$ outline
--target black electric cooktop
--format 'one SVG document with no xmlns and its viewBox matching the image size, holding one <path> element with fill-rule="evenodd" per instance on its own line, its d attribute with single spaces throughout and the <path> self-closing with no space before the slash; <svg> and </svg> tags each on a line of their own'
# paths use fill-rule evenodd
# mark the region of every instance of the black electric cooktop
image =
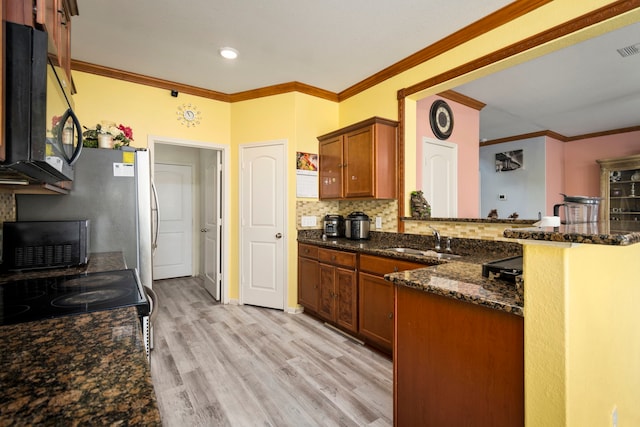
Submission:
<svg viewBox="0 0 640 427">
<path fill-rule="evenodd" d="M 516 256 L 485 263 L 483 264 L 482 273 L 484 277 L 489 277 L 492 272 L 492 277 L 511 282 L 515 282 L 516 277 L 523 273 L 523 256 Z"/>
<path fill-rule="evenodd" d="M 137 273 L 134 269 L 69 275 L 65 276 L 33 278 L 16 280 L 0 284 L 0 325 L 6 325 L 50 318 L 132 306 L 137 307 L 139 315 L 149 315 L 149 304 L 139 281 Z"/>
</svg>

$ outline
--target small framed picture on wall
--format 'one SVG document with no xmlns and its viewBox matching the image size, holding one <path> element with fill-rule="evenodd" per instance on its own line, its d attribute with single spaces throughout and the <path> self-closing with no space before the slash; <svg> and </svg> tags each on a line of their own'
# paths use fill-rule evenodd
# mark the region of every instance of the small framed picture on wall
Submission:
<svg viewBox="0 0 640 427">
<path fill-rule="evenodd" d="M 495 158 L 495 162 L 496 172 L 511 171 L 519 169 L 523 167 L 523 149 L 518 150 L 496 153 Z"/>
</svg>

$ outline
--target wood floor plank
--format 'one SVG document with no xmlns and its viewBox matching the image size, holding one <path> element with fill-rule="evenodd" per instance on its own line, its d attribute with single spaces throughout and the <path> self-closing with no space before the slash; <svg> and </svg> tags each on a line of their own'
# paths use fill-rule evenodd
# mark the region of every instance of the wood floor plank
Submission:
<svg viewBox="0 0 640 427">
<path fill-rule="evenodd" d="M 380 427 L 392 425 L 392 364 L 389 359 L 337 333 L 310 316 L 251 306 L 221 305 L 214 301 L 197 278 L 177 278 L 153 282 L 159 298 L 159 312 L 154 327 L 154 346 L 151 365 L 152 376 L 164 426 L 191 426 L 371 426 Z"/>
</svg>

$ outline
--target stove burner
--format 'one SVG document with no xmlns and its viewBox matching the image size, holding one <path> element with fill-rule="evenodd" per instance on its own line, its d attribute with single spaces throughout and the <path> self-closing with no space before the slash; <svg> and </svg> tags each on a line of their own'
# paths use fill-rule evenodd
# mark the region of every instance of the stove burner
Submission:
<svg viewBox="0 0 640 427">
<path fill-rule="evenodd" d="M 52 286 L 57 289 L 63 289 L 83 287 L 86 288 L 92 288 L 99 287 L 107 285 L 113 285 L 113 283 L 117 281 L 122 280 L 122 276 L 115 274 L 107 274 L 109 275 L 91 276 L 85 276 L 62 281 Z"/>
<path fill-rule="evenodd" d="M 131 294 L 133 290 L 124 288 L 105 288 L 82 292 L 78 292 L 58 297 L 51 301 L 51 306 L 63 308 L 84 305 L 88 305 L 108 302 Z"/>
</svg>

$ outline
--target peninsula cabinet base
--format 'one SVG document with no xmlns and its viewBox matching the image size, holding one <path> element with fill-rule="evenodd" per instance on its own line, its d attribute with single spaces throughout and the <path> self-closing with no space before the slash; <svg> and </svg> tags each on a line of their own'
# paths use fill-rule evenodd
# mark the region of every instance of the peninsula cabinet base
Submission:
<svg viewBox="0 0 640 427">
<path fill-rule="evenodd" d="M 394 427 L 432 426 L 515 427 L 524 425 L 524 356 L 523 317 L 401 286 L 396 286 L 394 356 Z"/>
</svg>

